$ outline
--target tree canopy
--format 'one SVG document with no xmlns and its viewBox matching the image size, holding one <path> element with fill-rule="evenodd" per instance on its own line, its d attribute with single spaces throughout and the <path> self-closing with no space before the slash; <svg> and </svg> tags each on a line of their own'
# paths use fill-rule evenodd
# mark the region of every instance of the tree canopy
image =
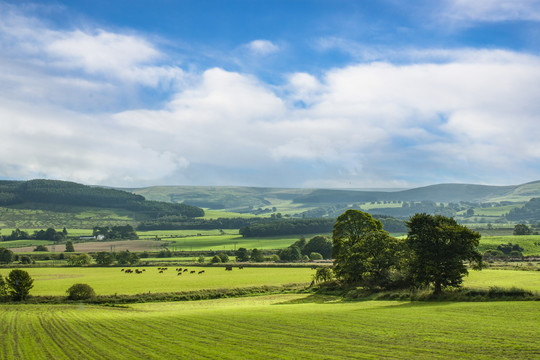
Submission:
<svg viewBox="0 0 540 360">
<path fill-rule="evenodd" d="M 482 265 L 482 255 L 477 249 L 479 244 L 480 234 L 458 224 L 454 219 L 438 215 L 432 215 L 424 214 L 415 214 L 407 223 L 409 230 L 407 240 L 407 245 L 411 251 L 410 270 L 415 285 L 433 285 L 435 294 L 441 293 L 443 288 L 460 286 L 464 275 L 468 274 L 467 268 L 463 262 L 469 261 L 474 269 L 480 269 Z"/>
<path fill-rule="evenodd" d="M 373 218 L 370 214 L 357 210 L 348 210 L 337 219 L 333 233 L 333 256 L 335 260 L 334 271 L 339 278 L 347 282 L 353 282 L 369 288 L 385 288 L 391 285 L 390 275 L 397 269 L 399 263 L 399 256 L 402 249 L 402 242 L 392 237 L 384 230 L 381 222 Z"/>
</svg>

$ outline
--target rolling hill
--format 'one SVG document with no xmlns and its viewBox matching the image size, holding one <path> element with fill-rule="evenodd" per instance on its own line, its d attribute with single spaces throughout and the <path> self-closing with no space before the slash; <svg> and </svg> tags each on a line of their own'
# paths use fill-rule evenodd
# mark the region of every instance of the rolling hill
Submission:
<svg viewBox="0 0 540 360">
<path fill-rule="evenodd" d="M 429 201 L 445 203 L 457 203 L 462 201 L 483 203 L 507 201 L 518 202 L 525 202 L 534 197 L 540 197 L 540 180 L 520 185 L 497 186 L 466 184 L 440 184 L 397 191 L 373 191 L 322 189 L 290 189 L 243 187 L 168 186 L 152 187 L 136 189 L 129 189 L 134 193 L 143 196 L 147 199 L 174 202 L 179 202 L 206 208 L 233 211 L 241 211 L 249 208 L 270 207 L 277 205 L 287 203 L 298 208 L 309 208 L 323 205 L 344 204 L 379 201 Z"/>
</svg>

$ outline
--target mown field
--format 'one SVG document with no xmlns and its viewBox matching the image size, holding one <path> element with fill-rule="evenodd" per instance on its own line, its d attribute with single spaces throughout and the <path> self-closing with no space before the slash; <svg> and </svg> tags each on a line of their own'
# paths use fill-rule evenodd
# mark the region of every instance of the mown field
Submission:
<svg viewBox="0 0 540 360">
<path fill-rule="evenodd" d="M 274 295 L 261 297 L 237 298 L 189 302 L 136 304 L 121 308 L 75 305 L 0 305 L 0 330 L 3 335 L 1 359 L 209 359 L 324 359 L 365 358 L 439 359 L 473 358 L 478 359 L 535 359 L 540 355 L 540 336 L 538 330 L 540 319 L 540 302 L 520 302 L 438 303 L 385 301 L 337 302 L 332 298 L 309 295 Z"/>
<path fill-rule="evenodd" d="M 30 295 L 56 295 L 63 296 L 68 288 L 75 283 L 86 283 L 93 287 L 98 295 L 131 294 L 186 291 L 193 290 L 244 287 L 264 285 L 278 285 L 292 283 L 310 283 L 315 272 L 309 268 L 245 268 L 241 270 L 235 268 L 231 271 L 225 271 L 224 267 L 190 267 L 190 271 L 198 271 L 194 274 L 184 273 L 178 277 L 174 266 L 160 274 L 157 267 L 138 267 L 145 270 L 142 274 L 125 274 L 119 267 L 101 268 L 76 267 L 72 268 L 62 267 L 53 267 L 49 268 L 31 268 L 25 269 L 34 280 L 34 287 L 31 291 Z M 0 269 L 0 274 L 5 277 L 9 274 L 10 269 Z M 201 270 L 205 270 L 203 274 L 197 274 Z M 130 267 L 135 270 L 137 267 Z"/>
<path fill-rule="evenodd" d="M 173 265 L 167 270 L 160 274 L 157 267 L 138 267 L 146 270 L 141 274 L 126 274 L 118 267 L 68 267 L 30 268 L 26 269 L 34 280 L 34 287 L 31 291 L 30 295 L 50 295 L 63 296 L 68 288 L 75 283 L 86 283 L 93 287 L 98 295 L 132 294 L 189 291 L 204 289 L 233 288 L 268 285 L 279 285 L 291 283 L 302 283 L 309 284 L 315 271 L 309 268 L 298 268 L 246 267 L 240 270 L 235 267 L 232 271 L 225 271 L 223 267 L 188 267 L 189 271 L 178 276 Z M 516 287 L 531 291 L 540 291 L 540 271 L 496 270 L 487 269 L 480 271 L 470 271 L 469 276 L 464 278 L 464 286 L 468 288 L 488 289 L 493 286 L 507 288 Z M 0 269 L 0 274 L 4 277 L 8 275 L 10 269 Z M 199 270 L 205 270 L 203 274 L 198 274 Z M 193 270 L 196 274 L 189 274 Z"/>
</svg>

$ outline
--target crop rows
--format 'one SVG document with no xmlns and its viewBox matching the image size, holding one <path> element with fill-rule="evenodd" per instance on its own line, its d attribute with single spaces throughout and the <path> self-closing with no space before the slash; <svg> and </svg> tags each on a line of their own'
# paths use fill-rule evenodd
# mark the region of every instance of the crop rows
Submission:
<svg viewBox="0 0 540 360">
<path fill-rule="evenodd" d="M 310 296 L 301 303 L 294 303 L 302 295 L 281 295 L 257 298 L 227 299 L 186 303 L 140 304 L 127 308 L 104 308 L 92 306 L 44 305 L 0 306 L 0 330 L 5 335 L 1 351 L 2 359 L 30 358 L 35 359 L 111 359 L 288 358 L 406 358 L 512 358 L 521 359 L 537 357 L 540 353 L 540 338 L 537 328 L 540 318 L 540 306 L 537 302 L 453 303 L 416 303 L 379 301 L 344 303 L 325 302 Z"/>
</svg>

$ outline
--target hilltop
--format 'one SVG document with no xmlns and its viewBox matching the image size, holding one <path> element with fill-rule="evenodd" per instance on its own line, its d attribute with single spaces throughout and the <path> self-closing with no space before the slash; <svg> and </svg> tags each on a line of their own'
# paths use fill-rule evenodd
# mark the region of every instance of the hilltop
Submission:
<svg viewBox="0 0 540 360">
<path fill-rule="evenodd" d="M 204 211 L 196 206 L 166 202 L 147 200 L 142 196 L 116 189 L 88 186 L 72 182 L 55 180 L 43 180 L 39 179 L 26 181 L 0 181 L 0 207 L 2 208 L 0 222 L 4 226 L 12 227 L 17 226 L 28 227 L 68 226 L 75 223 L 80 227 L 91 227 L 102 223 L 115 224 L 172 216 L 190 218 L 204 216 Z"/>
<path fill-rule="evenodd" d="M 540 197 L 540 180 L 520 185 L 500 186 L 465 184 L 439 184 L 398 191 L 371 191 L 355 190 L 279 188 L 195 186 L 159 186 L 134 189 L 129 190 L 135 194 L 143 195 L 146 199 L 189 204 L 205 208 L 235 211 L 287 203 L 294 207 L 308 207 L 346 203 L 382 201 L 399 202 L 411 201 L 415 202 L 428 201 L 439 203 L 457 203 L 462 201 L 483 203 L 494 202 L 525 202 L 534 197 Z"/>
</svg>

